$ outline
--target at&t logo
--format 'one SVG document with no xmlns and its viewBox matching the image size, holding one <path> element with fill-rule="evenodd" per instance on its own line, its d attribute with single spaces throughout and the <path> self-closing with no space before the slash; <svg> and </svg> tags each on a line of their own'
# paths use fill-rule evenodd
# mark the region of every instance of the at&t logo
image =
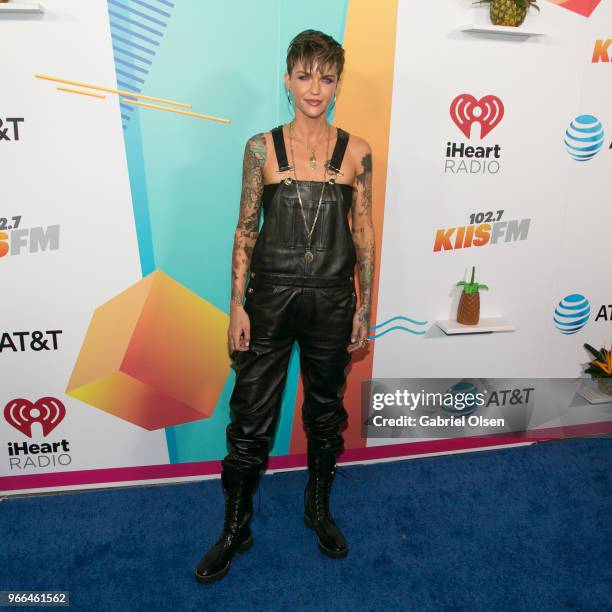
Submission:
<svg viewBox="0 0 612 612">
<path fill-rule="evenodd" d="M 591 159 L 601 150 L 604 140 L 604 130 L 600 121 L 592 115 L 584 114 L 576 117 L 571 123 L 565 133 L 565 137 L 564 142 L 568 153 L 575 161 L 587 161 Z"/>
<path fill-rule="evenodd" d="M 564 334 L 573 334 L 580 330 L 587 324 L 590 314 L 590 304 L 588 299 L 584 296 L 580 294 L 571 294 L 566 296 L 560 301 L 555 310 L 553 319 L 555 325 L 559 331 Z"/>
<path fill-rule="evenodd" d="M 0 141 L 19 141 L 19 123 L 23 123 L 24 119 L 23 117 L 21 118 L 6 118 L 4 119 L 0 118 Z"/>
<path fill-rule="evenodd" d="M 573 293 L 566 296 L 560 301 L 555 310 L 553 319 L 556 328 L 564 334 L 572 334 L 578 332 L 588 323 L 591 311 L 591 305 L 589 300 L 582 294 Z M 612 304 L 605 304 L 605 303 L 593 309 L 596 313 L 593 319 L 594 323 L 612 322 Z"/>
</svg>

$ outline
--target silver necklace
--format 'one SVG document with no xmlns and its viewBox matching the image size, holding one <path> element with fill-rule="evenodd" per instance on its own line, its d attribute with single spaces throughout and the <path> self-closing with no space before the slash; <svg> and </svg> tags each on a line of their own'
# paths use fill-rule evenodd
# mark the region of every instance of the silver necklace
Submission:
<svg viewBox="0 0 612 612">
<path fill-rule="evenodd" d="M 324 165 L 324 173 L 320 197 L 312 227 L 309 230 L 304 210 L 299 187 L 299 183 L 296 172 L 296 166 L 293 148 L 292 129 L 292 125 L 293 124 L 289 123 L 290 148 L 291 152 L 293 173 L 295 178 L 299 204 L 304 222 L 307 235 L 307 244 L 303 259 L 307 262 L 311 262 L 314 258 L 314 255 L 311 249 L 311 240 L 315 225 L 318 218 L 322 202 L 323 195 L 326 183 L 325 179 L 326 169 Z M 329 124 L 327 124 L 327 159 L 329 156 Z"/>
</svg>

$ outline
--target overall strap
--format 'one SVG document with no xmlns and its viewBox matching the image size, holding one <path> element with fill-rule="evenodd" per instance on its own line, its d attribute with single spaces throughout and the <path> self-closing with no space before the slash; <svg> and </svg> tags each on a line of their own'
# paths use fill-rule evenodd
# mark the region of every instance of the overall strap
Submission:
<svg viewBox="0 0 612 612">
<path fill-rule="evenodd" d="M 329 169 L 335 172 L 339 172 L 341 167 L 342 161 L 348 144 L 349 134 L 341 128 L 337 126 L 337 140 L 333 152 L 332 157 L 328 165 Z"/>
<path fill-rule="evenodd" d="M 288 163 L 282 128 L 282 125 L 274 128 L 271 131 L 273 138 L 274 145 L 278 166 L 279 172 L 283 172 L 288 170 L 292 167 Z"/>
</svg>

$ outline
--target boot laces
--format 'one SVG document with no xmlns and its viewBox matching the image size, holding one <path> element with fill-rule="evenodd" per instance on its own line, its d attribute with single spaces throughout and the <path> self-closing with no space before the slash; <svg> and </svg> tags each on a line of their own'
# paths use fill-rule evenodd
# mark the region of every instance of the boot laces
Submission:
<svg viewBox="0 0 612 612">
<path fill-rule="evenodd" d="M 244 483 L 240 483 L 236 489 L 228 492 L 226 496 L 225 505 L 225 513 L 224 530 L 229 533 L 233 534 L 237 532 L 239 527 L 240 518 L 245 502 L 245 498 Z"/>
<path fill-rule="evenodd" d="M 225 513 L 224 530 L 228 533 L 236 533 L 240 526 L 240 520 L 247 505 L 247 501 L 246 496 L 250 493 L 246 490 L 248 488 L 245 482 L 240 482 L 235 489 L 229 490 L 225 498 Z"/>
<path fill-rule="evenodd" d="M 315 510 L 317 517 L 321 518 L 330 516 L 329 503 L 331 484 L 331 478 L 318 478 L 315 482 L 315 493 L 314 497 L 315 505 Z"/>
<path fill-rule="evenodd" d="M 318 470 L 315 472 L 313 498 L 314 496 L 314 507 L 316 515 L 319 520 L 330 517 L 329 504 L 332 480 L 337 466 L 333 466 L 328 472 L 322 472 Z"/>
<path fill-rule="evenodd" d="M 318 520 L 325 518 L 331 518 L 329 507 L 329 502 L 331 491 L 331 487 L 333 476 L 336 473 L 345 478 L 351 478 L 353 477 L 348 470 L 339 466 L 335 463 L 330 471 L 321 471 L 315 468 L 313 488 L 313 503 L 316 516 Z"/>
<path fill-rule="evenodd" d="M 237 529 L 241 513 L 246 502 L 246 495 L 251 493 L 245 492 L 246 484 L 245 482 L 241 482 L 235 491 L 228 491 L 225 500 L 225 531 L 233 531 Z M 259 514 L 261 505 L 260 486 L 260 482 L 258 478 L 256 485 L 258 496 L 258 504 L 256 512 Z"/>
</svg>

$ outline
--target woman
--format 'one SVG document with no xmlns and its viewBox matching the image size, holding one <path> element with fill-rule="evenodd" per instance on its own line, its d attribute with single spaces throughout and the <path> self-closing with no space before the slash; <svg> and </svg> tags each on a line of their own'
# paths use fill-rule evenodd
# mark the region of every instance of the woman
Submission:
<svg viewBox="0 0 612 612">
<path fill-rule="evenodd" d="M 224 528 L 220 538 L 198 563 L 196 578 L 205 584 L 225 576 L 234 555 L 251 547 L 252 492 L 267 459 L 271 440 L 277 423 L 290 355 L 295 341 L 299 344 L 301 374 L 304 388 L 303 421 L 307 436 L 309 478 L 304 495 L 304 523 L 316 532 L 319 549 L 332 558 L 346 557 L 348 547 L 329 511 L 330 488 L 338 454 L 344 449 L 341 429 L 349 417 L 342 403 L 346 372 L 354 350 L 367 347 L 375 247 L 371 216 L 372 153 L 366 141 L 326 122 L 328 106 L 334 102 L 344 63 L 344 50 L 331 36 L 309 29 L 292 39 L 288 50 L 285 86 L 296 115 L 291 123 L 251 137 L 245 146 L 239 219 L 234 240 L 228 345 L 237 380 L 230 400 L 231 423 L 226 427 L 229 452 L 222 462 L 222 482 L 226 500 Z M 360 304 L 358 310 L 353 273 L 358 265 Z M 259 232 L 259 223 L 262 206 L 265 220 Z M 250 275 L 246 293 L 247 271 Z"/>
</svg>

